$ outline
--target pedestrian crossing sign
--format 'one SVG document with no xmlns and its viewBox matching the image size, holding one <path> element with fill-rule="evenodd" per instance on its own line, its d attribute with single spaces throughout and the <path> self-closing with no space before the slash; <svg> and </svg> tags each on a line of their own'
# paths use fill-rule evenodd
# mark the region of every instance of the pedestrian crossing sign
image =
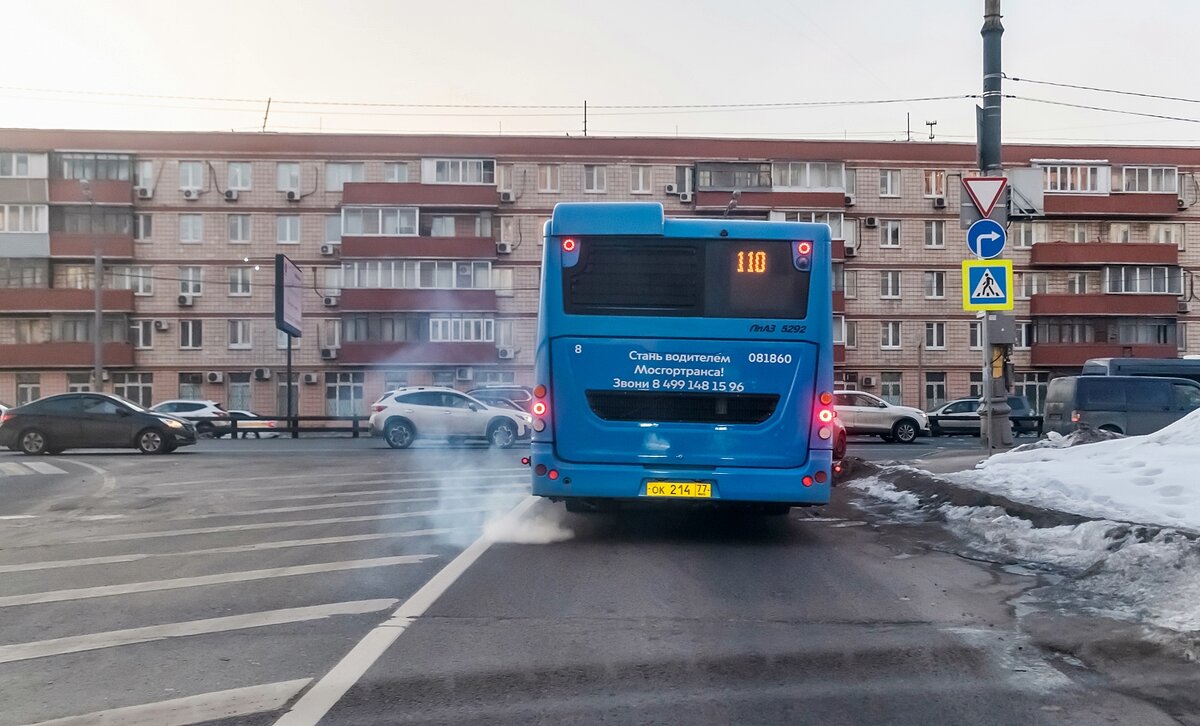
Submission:
<svg viewBox="0 0 1200 726">
<path fill-rule="evenodd" d="M 1013 309 L 1013 298 L 1012 294 L 1013 272 L 1011 260 L 965 260 L 962 264 L 963 307 L 964 311 L 992 311 Z"/>
</svg>

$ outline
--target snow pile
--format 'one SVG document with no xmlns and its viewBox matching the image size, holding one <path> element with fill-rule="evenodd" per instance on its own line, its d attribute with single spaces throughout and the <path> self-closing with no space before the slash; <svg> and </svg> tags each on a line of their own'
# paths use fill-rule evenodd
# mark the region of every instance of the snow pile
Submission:
<svg viewBox="0 0 1200 726">
<path fill-rule="evenodd" d="M 1031 443 L 1020 445 L 1011 451 L 1016 452 L 1048 448 L 1065 448 L 1104 441 L 1125 438 L 1122 434 L 1098 429 L 1082 429 L 1064 436 L 1056 432 L 1048 432 L 1046 437 Z"/>
<path fill-rule="evenodd" d="M 1162 525 L 1200 532 L 1200 411 L 1196 411 L 1168 427 L 1153 434 L 1072 446 L 1057 441 L 1045 447 L 999 454 L 981 463 L 976 470 L 950 475 L 945 478 L 955 484 L 981 490 L 1040 507 L 1101 519 Z"/>
</svg>

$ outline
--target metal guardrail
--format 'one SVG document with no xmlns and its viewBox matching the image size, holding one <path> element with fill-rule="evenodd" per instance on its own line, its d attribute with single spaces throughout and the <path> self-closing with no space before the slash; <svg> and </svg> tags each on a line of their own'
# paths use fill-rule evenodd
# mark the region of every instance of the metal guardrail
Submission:
<svg viewBox="0 0 1200 726">
<path fill-rule="evenodd" d="M 936 415 L 930 414 L 929 418 L 931 430 L 936 429 L 939 425 L 941 421 L 954 422 L 974 423 L 978 424 L 980 416 L 972 414 L 960 414 Z M 1013 423 L 1030 422 L 1035 422 L 1037 434 L 1040 438 L 1044 433 L 1044 417 L 1040 415 L 1010 415 L 1009 418 Z"/>
<path fill-rule="evenodd" d="M 290 434 L 292 438 L 299 438 L 301 433 L 350 433 L 352 438 L 358 438 L 365 433 L 369 435 L 368 416 L 294 416 L 290 418 L 281 417 L 231 418 L 227 420 L 230 425 L 219 430 L 220 434 L 237 438 L 239 434 L 258 434 L 267 433 Z M 257 422 L 264 421 L 274 422 L 276 426 L 264 427 L 238 425 L 253 421 Z M 347 422 L 349 425 L 335 426 L 310 426 L 304 424 L 328 423 L 331 422 Z"/>
</svg>

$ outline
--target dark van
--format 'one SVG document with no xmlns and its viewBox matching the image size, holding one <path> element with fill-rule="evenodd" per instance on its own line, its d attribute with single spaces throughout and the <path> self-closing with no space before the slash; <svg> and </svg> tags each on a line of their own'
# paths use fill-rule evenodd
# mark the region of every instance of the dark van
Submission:
<svg viewBox="0 0 1200 726">
<path fill-rule="evenodd" d="M 1086 375 L 1060 378 L 1050 381 L 1045 402 L 1045 430 L 1066 434 L 1082 427 L 1105 430 L 1128 435 L 1142 435 L 1160 430 L 1200 407 L 1200 383 L 1181 378 Z"/>
</svg>

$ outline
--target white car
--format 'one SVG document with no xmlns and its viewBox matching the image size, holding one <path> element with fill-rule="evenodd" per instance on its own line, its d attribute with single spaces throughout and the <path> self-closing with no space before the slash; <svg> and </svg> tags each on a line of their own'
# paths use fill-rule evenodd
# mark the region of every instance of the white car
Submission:
<svg viewBox="0 0 1200 726">
<path fill-rule="evenodd" d="M 474 398 L 451 388 L 429 387 L 409 387 L 387 392 L 371 406 L 370 427 L 372 435 L 381 437 L 394 449 L 408 448 L 418 437 L 444 439 L 452 442 L 470 439 L 484 439 L 494 447 L 509 448 L 519 440 L 529 436 L 532 416 L 521 411 L 489 406 Z"/>
<path fill-rule="evenodd" d="M 897 441 L 911 444 L 919 436 L 931 434 L 928 415 L 919 409 L 891 404 L 872 394 L 859 391 L 842 390 L 834 392 L 834 402 L 837 415 L 849 435 L 878 435 L 886 441 Z"/>
<path fill-rule="evenodd" d="M 176 399 L 162 402 L 150 408 L 152 412 L 168 414 L 194 422 L 199 436 L 224 436 L 230 430 L 229 414 L 218 402 L 207 400 Z"/>
</svg>

